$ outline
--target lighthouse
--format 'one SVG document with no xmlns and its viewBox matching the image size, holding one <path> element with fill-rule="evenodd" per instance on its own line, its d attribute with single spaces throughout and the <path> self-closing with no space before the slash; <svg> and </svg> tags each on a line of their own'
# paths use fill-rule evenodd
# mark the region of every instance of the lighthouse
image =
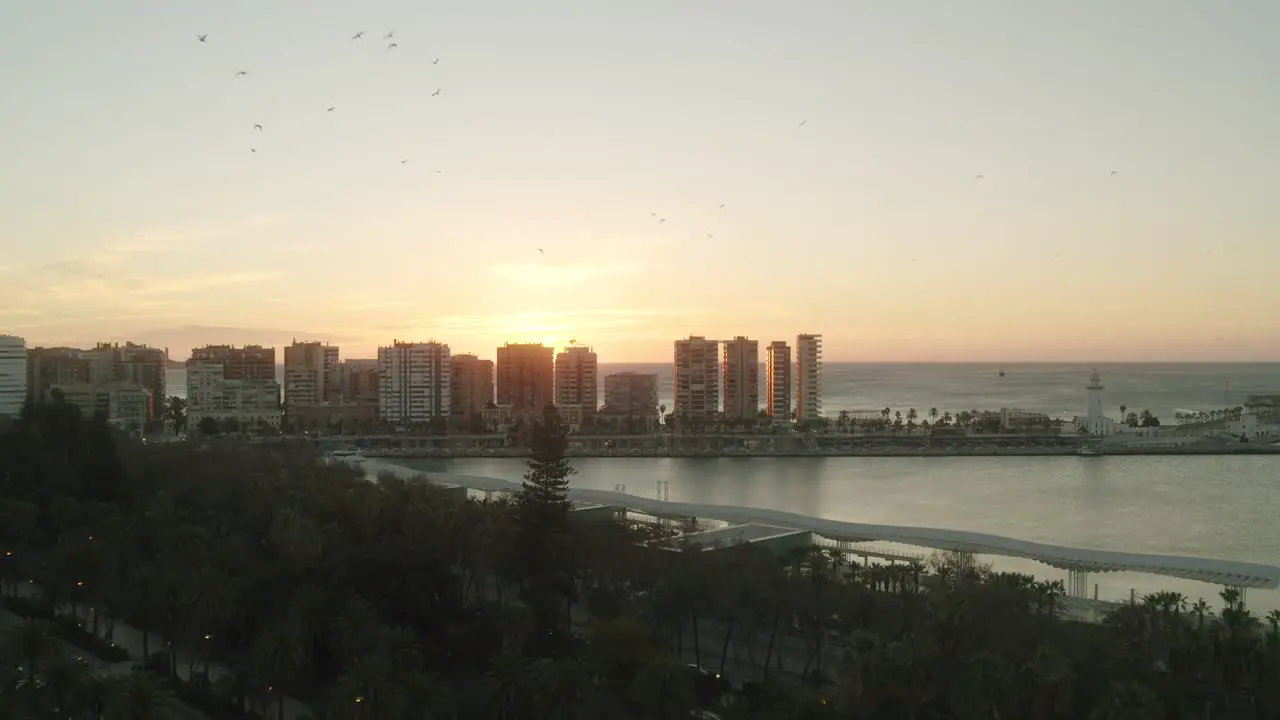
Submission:
<svg viewBox="0 0 1280 720">
<path fill-rule="evenodd" d="M 1087 393 L 1087 402 L 1086 425 L 1090 435 L 1108 435 L 1110 430 L 1110 421 L 1103 415 L 1102 392 L 1104 388 L 1099 374 L 1095 368 L 1090 377 L 1089 383 L 1086 387 Z"/>
</svg>

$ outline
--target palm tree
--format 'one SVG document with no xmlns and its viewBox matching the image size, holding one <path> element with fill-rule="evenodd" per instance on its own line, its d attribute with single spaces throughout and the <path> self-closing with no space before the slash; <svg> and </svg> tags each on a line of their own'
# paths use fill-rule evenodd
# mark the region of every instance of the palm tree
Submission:
<svg viewBox="0 0 1280 720">
<path fill-rule="evenodd" d="M 300 677 L 306 662 L 306 651 L 298 628 L 284 621 L 278 621 L 266 629 L 259 637 L 251 650 L 253 675 L 268 696 L 275 698 L 278 720 L 284 720 L 285 714 L 284 700 L 287 687 Z"/>
<path fill-rule="evenodd" d="M 176 701 L 170 693 L 164 689 L 152 675 L 145 673 L 133 673 L 113 680 L 107 704 L 106 720 L 159 720 L 171 718 Z"/>
</svg>

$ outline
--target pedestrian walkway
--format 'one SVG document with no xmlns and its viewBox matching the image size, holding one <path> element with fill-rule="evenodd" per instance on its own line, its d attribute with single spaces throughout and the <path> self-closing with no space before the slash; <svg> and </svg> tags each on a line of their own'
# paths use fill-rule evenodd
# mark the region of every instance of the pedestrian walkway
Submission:
<svg viewBox="0 0 1280 720">
<path fill-rule="evenodd" d="M 131 660 L 120 664 L 130 670 L 134 665 L 145 663 L 144 646 L 153 655 L 168 646 L 160 633 L 147 633 L 145 640 L 143 632 L 119 620 L 115 620 L 109 641 L 127 652 Z M 184 682 L 189 682 L 192 668 L 207 668 L 209 682 L 214 683 L 231 672 L 225 665 L 215 662 L 208 662 L 206 658 L 191 649 L 177 646 L 175 652 L 178 678 Z M 295 699 L 284 697 L 284 720 L 310 720 L 313 716 L 309 708 Z M 28 582 L 20 587 L 18 595 L 31 598 L 39 597 L 40 589 L 32 583 Z M 107 628 L 111 625 L 106 617 L 98 617 L 98 636 L 105 641 Z M 279 718 L 277 702 L 272 700 L 265 709 L 264 717 Z M 71 615 L 69 607 L 59 608 L 59 614 L 67 617 Z M 93 632 L 93 623 L 80 622 L 89 632 Z"/>
<path fill-rule="evenodd" d="M 61 644 L 65 654 L 82 661 L 92 670 L 103 674 L 120 677 L 131 673 L 135 664 L 133 660 L 110 663 L 64 640 Z M 207 715 L 181 702 L 174 702 L 173 711 L 178 720 L 212 720 Z M 0 608 L 0 632 L 8 632 L 21 626 L 25 619 L 5 609 Z"/>
</svg>

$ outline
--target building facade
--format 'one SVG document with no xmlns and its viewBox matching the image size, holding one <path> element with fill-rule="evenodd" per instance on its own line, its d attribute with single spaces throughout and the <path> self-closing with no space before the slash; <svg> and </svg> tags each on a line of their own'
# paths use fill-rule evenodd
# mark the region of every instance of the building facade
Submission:
<svg viewBox="0 0 1280 720">
<path fill-rule="evenodd" d="M 379 375 L 377 359 L 345 359 L 339 365 L 338 374 L 341 397 L 344 403 L 369 404 L 376 406 L 379 400 Z"/>
<path fill-rule="evenodd" d="M 797 421 L 812 421 L 822 418 L 823 403 L 822 398 L 823 374 L 822 336 L 818 334 L 800 334 L 796 340 L 796 356 L 794 371 L 796 384 L 795 403 L 795 414 Z"/>
<path fill-rule="evenodd" d="M 276 381 L 276 355 L 274 347 L 265 347 L 257 345 L 248 345 L 241 347 L 226 345 L 212 345 L 192 349 L 189 361 L 212 362 L 223 366 L 225 380 L 263 380 Z"/>
<path fill-rule="evenodd" d="M 27 382 L 28 378 L 26 345 L 24 338 L 7 335 L 0 335 L 0 418 L 15 417 L 19 414 L 27 397 Z"/>
<path fill-rule="evenodd" d="M 449 347 L 439 342 L 411 343 L 394 341 L 392 346 L 378 348 L 379 386 L 379 416 L 382 421 L 397 426 L 410 426 L 445 419 L 451 411 L 452 395 L 452 366 Z"/>
<path fill-rule="evenodd" d="M 554 367 L 555 379 L 554 386 L 555 398 L 554 402 L 562 418 L 571 425 L 581 425 L 594 417 L 598 407 L 599 378 L 598 371 L 598 355 L 589 347 L 568 347 L 556 355 Z"/>
<path fill-rule="evenodd" d="M 660 411 L 658 397 L 658 375 L 650 373 L 622 372 L 608 375 L 604 377 L 604 405 L 598 409 L 597 420 L 615 429 L 636 432 L 651 430 L 658 424 Z"/>
<path fill-rule="evenodd" d="M 508 408 L 514 418 L 540 417 L 546 405 L 554 403 L 554 366 L 553 349 L 539 344 L 507 344 L 496 349 L 496 405 Z"/>
<path fill-rule="evenodd" d="M 759 362 L 758 341 L 739 336 L 724 342 L 722 364 L 722 392 L 725 418 L 736 420 L 755 419 L 759 411 Z"/>
<path fill-rule="evenodd" d="M 458 417 L 471 418 L 481 415 L 483 410 L 494 403 L 494 361 L 482 359 L 473 354 L 460 354 L 452 356 L 452 391 L 451 414 Z"/>
<path fill-rule="evenodd" d="M 187 362 L 187 423 L 189 428 L 196 429 L 209 418 L 221 431 L 246 432 L 269 428 L 279 428 L 281 423 L 281 388 L 275 378 L 274 349 L 251 345 L 241 348 L 224 345 L 194 348 Z"/>
<path fill-rule="evenodd" d="M 692 336 L 675 342 L 673 375 L 674 385 L 674 406 L 673 411 L 676 430 L 687 430 L 718 418 L 720 410 L 719 387 L 719 342 L 700 336 Z"/>
<path fill-rule="evenodd" d="M 783 341 L 774 341 L 768 346 L 766 354 L 766 414 L 776 423 L 790 422 L 792 413 L 792 372 L 791 347 Z"/>
<path fill-rule="evenodd" d="M 312 407 L 340 400 L 341 383 L 339 376 L 339 347 L 315 342 L 294 342 L 284 349 L 284 403 L 290 408 Z"/>
</svg>

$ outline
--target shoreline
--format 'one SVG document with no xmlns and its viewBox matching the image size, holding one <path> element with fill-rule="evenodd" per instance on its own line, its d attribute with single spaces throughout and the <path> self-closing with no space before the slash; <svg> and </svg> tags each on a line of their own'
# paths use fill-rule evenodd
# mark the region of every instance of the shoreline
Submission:
<svg viewBox="0 0 1280 720">
<path fill-rule="evenodd" d="M 1166 447 L 1158 448 L 1109 448 L 1098 454 L 1083 454 L 1074 448 L 1039 448 L 903 449 L 834 450 L 828 451 L 766 451 L 752 450 L 733 452 L 709 451 L 652 450 L 637 453 L 624 451 L 571 451 L 566 453 L 566 457 L 648 459 L 663 458 L 695 458 L 716 459 L 739 458 L 811 458 L 888 457 L 909 458 L 950 457 L 1050 457 L 1163 456 L 1195 456 L 1280 455 L 1280 446 L 1255 446 L 1248 449 L 1227 447 L 1223 448 Z M 391 452 L 382 451 L 362 452 L 365 457 L 383 459 L 414 459 L 479 460 L 499 458 L 525 459 L 529 456 L 528 450 L 495 450 L 484 452 L 459 452 L 422 449 L 418 450 Z"/>
</svg>

